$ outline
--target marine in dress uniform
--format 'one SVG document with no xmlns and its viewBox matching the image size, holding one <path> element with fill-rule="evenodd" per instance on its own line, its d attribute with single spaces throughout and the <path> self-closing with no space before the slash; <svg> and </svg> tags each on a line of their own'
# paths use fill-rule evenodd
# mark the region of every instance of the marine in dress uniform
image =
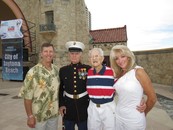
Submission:
<svg viewBox="0 0 173 130">
<path fill-rule="evenodd" d="M 76 63 L 72 63 L 68 65 L 61 68 L 60 69 L 59 73 L 60 81 L 59 100 L 59 107 L 65 106 L 66 107 L 66 111 L 64 114 L 64 116 L 65 130 L 74 130 L 74 125 L 77 124 L 78 128 L 78 130 L 87 130 L 87 110 L 89 103 L 89 98 L 86 89 L 87 72 L 91 67 L 88 65 L 83 64 L 80 62 Z M 69 53 L 78 52 L 82 53 L 85 47 L 83 43 L 76 41 L 71 41 L 66 43 L 66 48 L 68 49 Z"/>
</svg>

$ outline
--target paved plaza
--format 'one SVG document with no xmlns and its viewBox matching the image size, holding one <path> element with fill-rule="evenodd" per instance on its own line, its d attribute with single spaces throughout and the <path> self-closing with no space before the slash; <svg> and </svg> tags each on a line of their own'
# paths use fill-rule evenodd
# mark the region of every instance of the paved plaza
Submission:
<svg viewBox="0 0 173 130">
<path fill-rule="evenodd" d="M 17 98 L 17 96 L 22 85 L 22 82 L 12 81 L 2 81 L 0 78 L 0 104 L 1 102 L 0 109 L 0 130 L 26 130 L 28 129 L 26 125 L 26 116 L 24 107 L 23 103 L 23 99 Z M 173 121 L 167 113 L 161 104 L 157 101 L 154 108 L 148 113 L 147 118 L 147 129 L 145 130 L 173 130 Z M 156 92 L 157 93 L 159 94 L 167 97 L 173 99 L 173 91 L 171 86 L 167 86 L 155 84 L 153 84 Z M 59 125 L 59 129 L 57 130 L 62 130 L 61 127 L 62 127 L 61 118 L 60 116 L 59 120 L 60 118 L 58 125 Z"/>
</svg>

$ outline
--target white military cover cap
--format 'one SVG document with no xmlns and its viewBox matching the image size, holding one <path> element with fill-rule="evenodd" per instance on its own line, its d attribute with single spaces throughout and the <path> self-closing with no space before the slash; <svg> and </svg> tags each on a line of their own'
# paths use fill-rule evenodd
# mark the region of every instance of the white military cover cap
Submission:
<svg viewBox="0 0 173 130">
<path fill-rule="evenodd" d="M 66 47 L 69 52 L 80 52 L 84 50 L 85 49 L 85 45 L 81 42 L 77 41 L 71 41 L 67 42 L 65 46 L 66 46 Z"/>
</svg>

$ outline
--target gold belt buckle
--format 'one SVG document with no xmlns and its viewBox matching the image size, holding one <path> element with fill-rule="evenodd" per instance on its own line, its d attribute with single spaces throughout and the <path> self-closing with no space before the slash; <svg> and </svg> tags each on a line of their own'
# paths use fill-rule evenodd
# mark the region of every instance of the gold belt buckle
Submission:
<svg viewBox="0 0 173 130">
<path fill-rule="evenodd" d="M 79 95 L 73 95 L 73 99 L 79 99 Z"/>
<path fill-rule="evenodd" d="M 100 104 L 96 104 L 96 107 L 100 107 Z"/>
</svg>

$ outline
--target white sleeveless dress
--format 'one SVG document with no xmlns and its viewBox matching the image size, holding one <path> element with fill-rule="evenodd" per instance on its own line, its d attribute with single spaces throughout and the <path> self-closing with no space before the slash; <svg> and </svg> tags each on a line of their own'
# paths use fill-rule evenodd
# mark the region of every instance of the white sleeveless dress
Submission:
<svg viewBox="0 0 173 130">
<path fill-rule="evenodd" d="M 136 68 L 141 68 L 143 67 L 136 66 L 135 69 L 132 70 L 128 72 L 123 76 L 117 80 L 117 81 L 114 85 L 114 87 L 118 96 L 118 100 L 116 110 L 116 130 L 145 130 L 146 126 L 146 120 L 145 115 L 144 113 L 140 113 L 136 108 L 138 104 L 139 106 L 143 95 L 143 89 L 139 82 L 136 78 L 135 74 L 136 70 Z"/>
</svg>

